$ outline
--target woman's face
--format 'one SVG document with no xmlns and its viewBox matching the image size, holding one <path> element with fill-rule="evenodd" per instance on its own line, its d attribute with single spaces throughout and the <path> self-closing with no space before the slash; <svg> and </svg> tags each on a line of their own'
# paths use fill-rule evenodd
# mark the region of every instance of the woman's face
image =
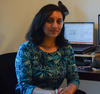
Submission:
<svg viewBox="0 0 100 94">
<path fill-rule="evenodd" d="M 61 12 L 59 11 L 54 11 L 49 17 L 44 25 L 43 30 L 45 34 L 45 37 L 56 38 L 59 34 L 60 33 L 63 26 L 63 17 Z"/>
</svg>

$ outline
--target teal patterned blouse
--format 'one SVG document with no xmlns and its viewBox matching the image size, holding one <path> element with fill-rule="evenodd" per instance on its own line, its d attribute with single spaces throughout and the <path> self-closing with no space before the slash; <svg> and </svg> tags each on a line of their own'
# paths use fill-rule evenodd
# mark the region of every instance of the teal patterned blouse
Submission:
<svg viewBox="0 0 100 94">
<path fill-rule="evenodd" d="M 61 84 L 65 77 L 66 79 L 67 77 L 67 81 L 66 83 L 67 85 L 71 83 L 73 83 L 77 85 L 78 88 L 79 84 L 79 78 L 76 65 L 75 63 L 75 59 L 73 51 L 70 45 L 68 44 L 65 46 L 61 48 L 58 48 L 58 50 L 56 52 L 50 53 L 43 52 L 37 45 L 35 45 L 31 42 L 28 41 L 20 45 L 20 47 L 19 47 L 15 61 L 15 66 L 16 72 L 18 83 L 16 89 L 16 90 L 20 90 L 21 94 L 32 94 L 32 92 L 35 87 L 39 87 L 45 89 L 54 89 L 59 88 Z"/>
</svg>

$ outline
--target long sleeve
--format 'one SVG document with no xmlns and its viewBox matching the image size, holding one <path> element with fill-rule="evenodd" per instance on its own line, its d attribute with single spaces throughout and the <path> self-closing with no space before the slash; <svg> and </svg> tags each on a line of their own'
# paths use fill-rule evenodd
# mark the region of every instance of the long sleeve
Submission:
<svg viewBox="0 0 100 94">
<path fill-rule="evenodd" d="M 67 76 L 66 74 L 67 78 L 68 85 L 71 83 L 73 83 L 77 85 L 78 88 L 79 86 L 79 82 L 80 84 L 79 80 L 78 71 L 75 60 L 74 52 L 71 46 L 69 45 L 68 49 L 69 49 L 66 53 L 68 57 L 67 58 Z M 65 56 L 65 58 L 66 58 L 66 57 Z"/>
<path fill-rule="evenodd" d="M 25 44 L 22 44 L 19 48 L 19 49 L 17 53 L 17 55 L 15 61 L 15 67 L 16 73 L 18 84 L 16 88 L 18 90 L 19 89 L 21 94 L 32 94 L 32 92 L 35 87 L 35 86 L 31 84 L 32 80 L 32 68 L 30 67 L 32 67 L 30 59 L 30 53 L 28 47 L 27 48 Z"/>
</svg>

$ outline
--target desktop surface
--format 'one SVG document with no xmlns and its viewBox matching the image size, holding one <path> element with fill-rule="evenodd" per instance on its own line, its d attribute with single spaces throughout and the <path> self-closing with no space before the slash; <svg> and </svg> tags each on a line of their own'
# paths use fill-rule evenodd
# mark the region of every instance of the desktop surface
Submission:
<svg viewBox="0 0 100 94">
<path fill-rule="evenodd" d="M 80 80 L 89 80 L 96 81 L 100 81 L 100 67 L 98 71 L 98 68 L 97 70 L 93 69 L 93 66 L 89 65 L 85 66 L 76 66 L 78 67 L 78 71 Z M 93 55 L 89 55 L 87 54 L 86 56 L 89 57 L 93 58 L 93 61 L 95 57 L 98 61 L 96 62 L 100 63 L 100 53 L 94 53 Z M 80 58 L 81 57 L 83 56 L 83 60 L 85 55 L 83 55 L 79 54 Z M 88 54 L 90 54 L 94 52 L 92 52 Z M 90 64 L 93 63 L 92 61 Z M 77 56 L 78 56 L 78 55 L 77 54 Z M 84 62 L 83 61 L 83 63 L 84 63 Z"/>
<path fill-rule="evenodd" d="M 96 81 L 100 81 L 100 71 L 87 70 L 82 70 L 84 69 L 80 70 L 82 69 L 78 70 L 78 72 L 80 80 L 89 80 Z"/>
</svg>

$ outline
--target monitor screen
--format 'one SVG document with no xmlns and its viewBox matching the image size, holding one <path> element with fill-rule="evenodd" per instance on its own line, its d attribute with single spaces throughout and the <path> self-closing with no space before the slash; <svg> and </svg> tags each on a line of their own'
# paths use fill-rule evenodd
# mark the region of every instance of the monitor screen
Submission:
<svg viewBox="0 0 100 94">
<path fill-rule="evenodd" d="M 72 44 L 94 44 L 94 22 L 65 22 L 64 24 L 65 32 L 64 30 L 64 35 L 65 39 L 66 39 Z"/>
<path fill-rule="evenodd" d="M 100 13 L 98 16 L 98 45 L 100 45 Z"/>
</svg>

